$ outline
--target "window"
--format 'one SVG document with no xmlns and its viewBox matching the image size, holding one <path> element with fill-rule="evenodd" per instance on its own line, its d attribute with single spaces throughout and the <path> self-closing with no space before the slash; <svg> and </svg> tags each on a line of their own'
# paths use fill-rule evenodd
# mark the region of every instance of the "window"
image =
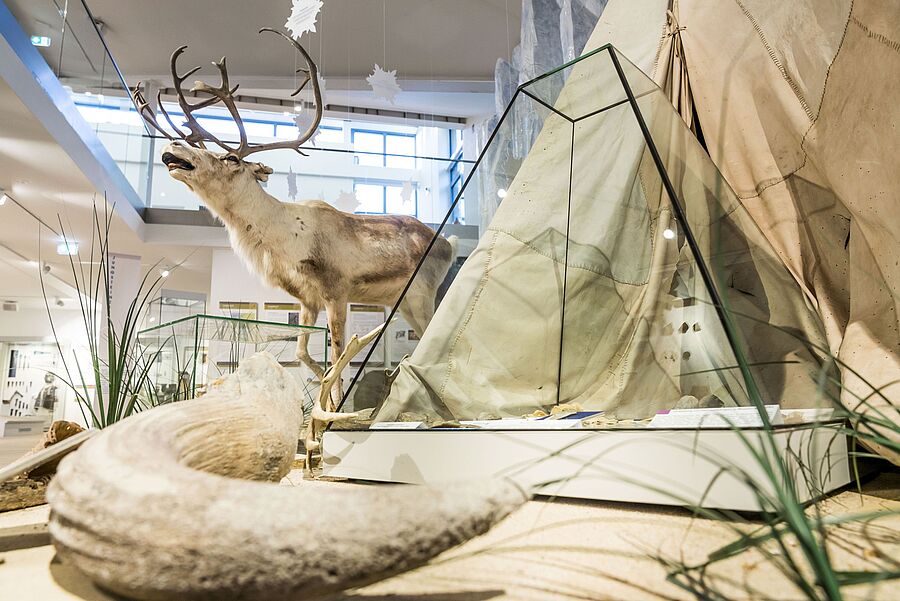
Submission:
<svg viewBox="0 0 900 601">
<path fill-rule="evenodd" d="M 416 140 L 414 136 L 386 134 L 385 137 L 385 145 L 387 156 L 385 158 L 385 163 L 387 167 L 406 169 L 415 169 Z M 401 156 L 390 156 L 392 155 L 403 155 Z"/>
<path fill-rule="evenodd" d="M 11 349 L 9 357 L 8 378 L 15 378 L 17 373 L 18 360 L 19 350 L 15 349 Z"/>
<path fill-rule="evenodd" d="M 384 166 L 385 138 L 384 134 L 378 133 L 353 130 L 352 135 L 352 139 L 354 150 L 364 153 L 355 155 L 357 164 L 361 165 Z"/>
<path fill-rule="evenodd" d="M 449 197 L 451 202 L 455 201 L 462 192 L 462 188 L 465 177 L 465 165 L 462 161 L 463 154 L 462 135 L 462 130 L 449 130 L 450 140 L 450 151 L 451 161 L 448 168 L 449 173 L 450 191 Z M 465 219 L 463 198 L 461 196 L 456 205 L 451 216 L 451 223 L 464 223 Z"/>
<path fill-rule="evenodd" d="M 415 169 L 416 138 L 415 134 L 409 134 L 353 129 L 351 136 L 354 149 L 360 153 L 355 156 L 356 163 L 360 165 L 381 166 L 402 169 Z"/>
<path fill-rule="evenodd" d="M 341 144 L 344 142 L 343 127 L 319 125 L 318 134 L 314 136 L 315 145 L 330 144 Z M 275 138 L 285 140 L 295 140 L 301 134 L 295 124 L 277 124 L 275 127 Z"/>
<path fill-rule="evenodd" d="M 339 127 L 325 126 L 320 126 L 318 135 L 315 137 L 316 144 L 340 144 L 344 143 L 344 137 L 343 128 Z"/>
<path fill-rule="evenodd" d="M 356 182 L 353 187 L 360 204 L 356 211 L 357 213 L 380 214 L 396 214 L 417 216 L 417 202 L 418 192 L 414 184 L 411 196 L 407 202 L 403 200 L 403 184 L 387 183 Z"/>
</svg>

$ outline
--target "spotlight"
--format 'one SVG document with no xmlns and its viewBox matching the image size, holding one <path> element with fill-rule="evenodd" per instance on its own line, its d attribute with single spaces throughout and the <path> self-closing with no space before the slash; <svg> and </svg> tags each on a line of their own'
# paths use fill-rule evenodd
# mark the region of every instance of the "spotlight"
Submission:
<svg viewBox="0 0 900 601">
<path fill-rule="evenodd" d="M 670 240 L 675 238 L 675 233 L 672 229 L 666 228 L 663 233 L 663 237 Z"/>
<path fill-rule="evenodd" d="M 503 188 L 500 188 L 497 192 L 497 196 L 502 199 L 506 197 L 507 195 L 507 190 Z"/>
</svg>

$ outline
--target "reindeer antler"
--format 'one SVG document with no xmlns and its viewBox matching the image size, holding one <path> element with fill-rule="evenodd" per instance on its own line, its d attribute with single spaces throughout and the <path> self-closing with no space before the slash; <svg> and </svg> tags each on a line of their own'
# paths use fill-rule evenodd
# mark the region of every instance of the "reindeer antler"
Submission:
<svg viewBox="0 0 900 601">
<path fill-rule="evenodd" d="M 189 144 L 203 146 L 204 141 L 211 141 L 227 151 L 239 156 L 239 151 L 248 147 L 246 135 L 241 118 L 234 103 L 233 95 L 239 87 L 229 88 L 227 69 L 224 56 L 219 62 L 212 62 L 220 71 L 222 82 L 218 88 L 197 80 L 191 90 L 192 93 L 202 92 L 211 95 L 208 99 L 192 104 L 186 99 L 182 85 L 186 79 L 199 70 L 199 66 L 192 68 L 182 76 L 178 74 L 177 61 L 181 54 L 186 50 L 187 46 L 183 45 L 174 51 L 170 60 L 170 68 L 178 102 L 185 116 L 185 124 L 191 132 L 184 138 Z M 193 115 L 194 111 L 214 105 L 220 101 L 224 102 L 239 128 L 241 142 L 239 147 L 235 148 L 223 142 L 203 128 Z M 163 109 L 164 115 L 168 117 Z"/>
<path fill-rule="evenodd" d="M 132 93 L 132 99 L 138 113 L 148 125 L 170 140 L 177 139 L 160 126 L 158 122 L 154 111 L 149 102 L 145 99 L 142 88 L 143 82 L 139 81 L 136 85 Z M 157 103 L 173 130 L 184 140 L 184 135 L 172 122 L 168 115 L 162 107 L 160 100 L 160 94 L 157 92 Z"/>
<path fill-rule="evenodd" d="M 307 63 L 307 69 L 300 68 L 295 72 L 304 74 L 304 79 L 291 95 L 293 97 L 300 93 L 308 84 L 312 83 L 312 88 L 316 113 L 314 119 L 305 132 L 300 135 L 297 139 L 256 145 L 251 148 L 244 154 L 239 157 L 243 159 L 250 154 L 267 150 L 282 149 L 291 149 L 305 156 L 299 147 L 314 135 L 320 124 L 323 114 L 323 106 L 317 66 L 303 46 L 292 38 L 281 32 L 271 28 L 263 28 L 257 33 L 272 32 L 290 42 L 301 55 Z"/>
<path fill-rule="evenodd" d="M 212 142 L 242 160 L 253 153 L 282 148 L 294 150 L 303 156 L 300 146 L 315 134 L 323 115 L 322 99 L 317 66 L 303 46 L 283 33 L 271 28 L 263 28 L 257 33 L 272 32 L 289 41 L 303 57 L 307 64 L 306 68 L 297 69 L 297 73 L 304 73 L 304 79 L 290 97 L 297 96 L 311 81 L 316 113 L 313 122 L 297 139 L 250 146 L 234 96 L 240 85 L 230 86 L 225 57 L 213 64 L 218 69 L 221 79 L 220 86 L 214 86 L 202 81 L 196 81 L 190 90 L 192 94 L 205 94 L 210 97 L 194 104 L 187 100 L 183 87 L 185 80 L 199 70 L 199 66 L 191 69 L 182 75 L 178 74 L 177 61 L 188 46 L 182 46 L 175 50 L 170 59 L 170 68 L 178 103 L 185 116 L 184 126 L 190 131 L 186 135 L 173 121 L 160 101 L 160 93 L 157 94 L 157 104 L 165 119 L 179 138 L 193 146 L 205 148 L 204 142 Z M 239 131 L 239 142 L 237 146 L 224 142 L 203 128 L 194 116 L 195 111 L 214 105 L 220 102 L 227 108 Z M 150 126 L 170 140 L 176 139 L 159 124 L 153 111 L 144 97 L 140 81 L 133 93 L 132 98 L 139 113 Z"/>
</svg>

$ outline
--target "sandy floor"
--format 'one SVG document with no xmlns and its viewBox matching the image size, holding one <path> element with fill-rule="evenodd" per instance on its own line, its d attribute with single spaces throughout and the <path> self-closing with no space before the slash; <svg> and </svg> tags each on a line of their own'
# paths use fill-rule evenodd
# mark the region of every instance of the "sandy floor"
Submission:
<svg viewBox="0 0 900 601">
<path fill-rule="evenodd" d="M 652 555 L 698 560 L 710 551 L 733 540 L 734 535 L 725 524 L 692 518 L 684 509 L 609 503 L 538 500 L 527 504 L 487 534 L 445 554 L 423 568 L 336 598 L 348 601 L 482 601 L 491 600 L 552 601 L 622 599 L 685 599 L 691 597 L 665 580 L 665 571 Z M 96 590 L 87 580 L 57 560 L 43 530 L 48 511 L 46 506 L 0 515 L 0 591 L 3 601 L 107 600 L 112 598 Z M 791 584 L 759 555 L 734 558 L 710 575 L 721 583 L 733 583 L 728 598 L 803 599 Z M 856 528 L 841 530 L 832 551 L 835 562 L 845 569 L 871 569 L 870 561 L 900 559 L 900 520 L 895 519 L 863 532 Z M 835 514 L 885 507 L 900 511 L 900 472 L 893 471 L 867 484 L 863 495 L 846 490 L 824 503 L 825 512 Z M 887 583 L 875 589 L 847 590 L 847 598 L 900 600 L 900 584 Z M 10 550 L 13 534 L 31 528 L 29 548 Z M 299 474 L 293 471 L 286 483 L 303 486 L 355 486 L 339 482 L 301 482 Z"/>
<path fill-rule="evenodd" d="M 0 466 L 5 466 L 19 458 L 32 449 L 43 437 L 39 434 L 31 436 L 20 436 L 0 437 Z"/>
</svg>

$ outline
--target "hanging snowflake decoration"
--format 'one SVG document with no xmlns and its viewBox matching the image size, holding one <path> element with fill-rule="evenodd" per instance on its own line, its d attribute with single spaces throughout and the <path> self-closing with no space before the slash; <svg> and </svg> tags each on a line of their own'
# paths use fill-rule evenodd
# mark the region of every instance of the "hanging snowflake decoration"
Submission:
<svg viewBox="0 0 900 601">
<path fill-rule="evenodd" d="M 404 205 L 409 205 L 413 195 L 413 184 L 411 180 L 406 180 L 403 184 L 400 195 Z"/>
<path fill-rule="evenodd" d="M 288 195 L 292 200 L 296 201 L 298 195 L 297 174 L 293 172 L 291 167 L 289 167 L 289 171 L 287 175 Z"/>
<path fill-rule="evenodd" d="M 303 109 L 298 113 L 296 113 L 293 120 L 298 130 L 298 136 L 307 131 L 310 126 L 314 123 L 314 116 L 313 111 L 307 109 Z M 315 145 L 315 139 L 318 135 L 320 133 L 318 127 L 309 141 L 313 145 Z"/>
<path fill-rule="evenodd" d="M 289 30 L 293 39 L 299 39 L 305 32 L 316 32 L 315 24 L 320 10 L 324 3 L 320 0 L 292 0 L 292 9 L 290 15 L 285 23 L 285 28 Z"/>
<path fill-rule="evenodd" d="M 333 204 L 333 206 L 339 210 L 350 213 L 354 213 L 361 204 L 354 191 L 349 193 L 342 190 L 340 194 Z"/>
<path fill-rule="evenodd" d="M 365 79 L 371 87 L 375 95 L 388 101 L 393 105 L 395 96 L 402 90 L 397 83 L 396 70 L 388 71 L 383 70 L 378 64 L 375 64 L 372 74 Z"/>
</svg>

